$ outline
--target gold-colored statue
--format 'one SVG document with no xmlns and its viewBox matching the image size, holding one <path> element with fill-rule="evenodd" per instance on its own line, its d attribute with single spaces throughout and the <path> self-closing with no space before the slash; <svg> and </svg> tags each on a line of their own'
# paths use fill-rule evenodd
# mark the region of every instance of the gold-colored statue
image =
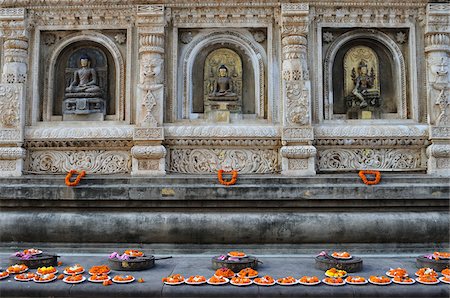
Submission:
<svg viewBox="0 0 450 298">
<path fill-rule="evenodd" d="M 378 78 L 379 76 L 379 69 L 378 56 L 374 50 L 366 46 L 356 46 L 348 50 L 344 57 L 344 89 L 345 101 L 348 108 L 347 113 L 349 118 L 360 118 L 369 119 L 381 117 L 381 103 L 380 86 Z"/>
</svg>

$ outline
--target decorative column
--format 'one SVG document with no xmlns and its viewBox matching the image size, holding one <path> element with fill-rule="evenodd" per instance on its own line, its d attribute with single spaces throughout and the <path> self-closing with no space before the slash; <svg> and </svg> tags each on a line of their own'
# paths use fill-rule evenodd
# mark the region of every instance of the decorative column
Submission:
<svg viewBox="0 0 450 298">
<path fill-rule="evenodd" d="M 21 147 L 24 139 L 25 109 L 25 85 L 27 78 L 28 46 L 27 30 L 25 24 L 25 10 L 22 8 L 2 8 L 0 11 L 0 32 L 3 42 L 4 63 L 2 73 L 0 87 L 0 177 L 4 177 L 21 176 L 23 171 L 25 155 L 25 150 Z"/>
<path fill-rule="evenodd" d="M 282 53 L 283 107 L 283 127 L 281 155 L 282 159 L 282 175 L 299 176 L 315 175 L 315 164 L 316 148 L 311 145 L 313 138 L 313 129 L 311 125 L 311 102 L 309 73 L 307 62 L 307 39 L 309 16 L 309 4 L 297 3 L 293 4 L 281 4 L 281 23 Z"/>
<path fill-rule="evenodd" d="M 136 127 L 134 131 L 134 136 L 135 146 L 131 149 L 132 159 L 132 175 L 165 175 L 165 161 L 166 149 L 161 144 L 163 137 L 163 130 L 162 126 L 163 118 L 164 80 L 164 32 L 165 28 L 164 9 L 164 5 L 143 5 L 138 7 L 136 25 L 138 30 L 139 50 L 139 83 L 136 95 Z"/>
<path fill-rule="evenodd" d="M 449 72 L 450 54 L 450 28 L 449 24 L 450 16 L 450 5 L 447 3 L 436 3 L 427 5 L 427 20 L 425 38 L 425 49 L 427 65 L 427 114 L 430 127 L 430 139 L 432 144 L 427 148 L 428 162 L 428 173 L 437 175 L 450 176 L 450 114 L 449 110 L 450 76 Z"/>
</svg>

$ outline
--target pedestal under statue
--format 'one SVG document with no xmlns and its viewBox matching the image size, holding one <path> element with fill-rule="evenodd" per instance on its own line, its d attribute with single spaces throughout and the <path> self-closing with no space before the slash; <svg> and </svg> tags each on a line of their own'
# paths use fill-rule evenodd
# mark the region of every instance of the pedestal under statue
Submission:
<svg viewBox="0 0 450 298">
<path fill-rule="evenodd" d="M 204 101 L 205 113 L 208 120 L 214 122 L 222 122 L 229 123 L 231 118 L 235 119 L 241 117 L 242 111 L 242 64 L 239 56 L 233 51 L 229 49 L 219 49 L 211 53 L 207 58 L 205 64 L 205 89 L 207 93 Z"/>
<path fill-rule="evenodd" d="M 90 58 L 86 55 L 82 55 L 80 58 L 80 68 L 74 72 L 72 81 L 69 87 L 65 89 L 65 97 L 63 105 L 63 120 L 103 120 L 106 112 L 105 101 L 103 98 L 103 93 L 101 89 L 98 85 L 97 73 L 94 68 L 90 68 Z"/>
</svg>

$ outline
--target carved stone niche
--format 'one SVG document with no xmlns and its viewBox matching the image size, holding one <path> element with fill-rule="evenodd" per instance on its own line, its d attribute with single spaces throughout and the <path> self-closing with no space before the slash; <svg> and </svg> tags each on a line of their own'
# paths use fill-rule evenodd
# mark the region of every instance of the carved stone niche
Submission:
<svg viewBox="0 0 450 298">
<path fill-rule="evenodd" d="M 56 67 L 56 78 L 54 82 L 53 115 L 61 115 L 61 113 L 68 114 L 67 110 L 74 107 L 67 107 L 68 104 L 79 105 L 75 102 L 69 102 L 74 100 L 72 98 L 76 92 L 70 93 L 65 90 L 74 82 L 74 73 L 81 68 L 79 59 L 85 56 L 89 57 L 90 63 L 90 67 L 96 72 L 97 80 L 97 84 L 99 91 L 96 91 L 95 102 L 87 102 L 86 105 L 103 105 L 99 109 L 106 114 L 111 115 L 115 113 L 115 83 L 115 74 L 111 56 L 107 50 L 100 45 L 90 42 L 81 42 L 74 44 L 69 48 L 62 52 L 58 59 Z M 71 120 L 89 120 L 90 118 L 76 118 L 70 117 Z M 77 92 L 83 96 L 84 92 Z M 86 109 L 93 109 L 90 106 Z M 83 117 L 86 115 L 79 115 Z M 73 116 L 78 117 L 78 115 Z"/>
<path fill-rule="evenodd" d="M 78 97 L 83 98 L 82 94 L 78 95 L 71 94 L 66 90 L 71 84 L 74 79 L 74 72 L 80 69 L 82 56 L 89 56 L 89 67 L 93 69 L 97 77 L 96 88 L 90 88 L 91 94 L 85 94 L 86 102 L 92 101 L 95 106 L 91 107 L 94 111 L 100 107 L 94 104 L 99 102 L 103 104 L 101 117 L 91 117 L 95 114 L 72 113 L 79 117 L 63 120 L 104 120 L 123 120 L 125 116 L 125 73 L 126 67 L 124 59 L 127 49 L 123 42 L 126 37 L 124 30 L 107 30 L 102 32 L 86 31 L 42 31 L 39 55 L 39 62 L 34 61 L 34 65 L 39 69 L 39 74 L 36 78 L 38 82 L 36 92 L 40 94 L 42 101 L 39 105 L 40 109 L 39 117 L 44 121 L 60 121 L 69 114 L 63 113 L 65 101 L 68 97 L 73 102 L 84 104 L 85 100 L 77 100 Z M 93 89 L 97 89 L 95 98 L 93 94 Z"/>
<path fill-rule="evenodd" d="M 332 40 L 331 36 L 338 36 L 331 44 L 324 44 L 324 87 L 324 118 L 328 120 L 349 119 L 384 119 L 388 118 L 407 119 L 408 111 L 406 95 L 406 75 L 407 71 L 401 49 L 388 34 L 378 31 L 361 29 L 348 31 L 344 33 L 338 29 L 324 28 L 324 38 L 325 42 Z"/>
<path fill-rule="evenodd" d="M 263 119 L 267 117 L 266 88 L 267 83 L 265 71 L 267 60 L 265 47 L 257 42 L 250 31 L 244 30 L 192 30 L 184 29 L 179 31 L 180 41 L 178 50 L 180 54 L 177 74 L 178 108 L 177 112 L 178 118 L 187 119 L 205 118 L 205 97 L 209 93 L 207 80 L 211 77 L 211 82 L 218 73 L 211 73 L 211 67 L 223 64 L 228 68 L 228 76 L 233 78 L 236 84 L 235 92 L 240 101 L 239 108 L 242 114 L 242 119 Z M 227 65 L 227 61 L 210 61 L 209 55 L 218 51 L 227 51 L 238 56 L 243 68 L 239 71 L 232 65 Z"/>
</svg>

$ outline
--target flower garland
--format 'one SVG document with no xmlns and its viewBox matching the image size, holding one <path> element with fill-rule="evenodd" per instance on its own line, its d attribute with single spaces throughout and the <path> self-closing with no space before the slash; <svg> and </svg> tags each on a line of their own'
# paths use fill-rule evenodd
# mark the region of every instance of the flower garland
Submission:
<svg viewBox="0 0 450 298">
<path fill-rule="evenodd" d="M 80 172 L 76 171 L 78 170 L 71 170 L 69 171 L 65 178 L 65 184 L 68 186 L 77 186 L 81 180 L 86 174 L 87 173 L 83 170 Z M 77 178 L 72 182 L 70 180 L 73 174 L 78 174 Z"/>
<path fill-rule="evenodd" d="M 221 168 L 218 172 L 218 179 L 220 183 L 220 184 L 228 186 L 230 185 L 234 185 L 236 183 L 238 176 L 238 172 L 235 170 L 230 171 L 232 172 L 226 171 L 225 171 L 222 169 Z M 223 180 L 223 173 L 230 174 L 232 174 L 231 180 L 229 181 L 227 181 Z"/>
<path fill-rule="evenodd" d="M 366 170 L 360 170 L 358 174 L 359 176 L 366 185 L 375 185 L 379 183 L 381 179 L 381 175 L 380 171 Z M 375 179 L 373 180 L 368 180 L 366 176 L 367 174 L 371 175 L 375 175 Z"/>
</svg>

